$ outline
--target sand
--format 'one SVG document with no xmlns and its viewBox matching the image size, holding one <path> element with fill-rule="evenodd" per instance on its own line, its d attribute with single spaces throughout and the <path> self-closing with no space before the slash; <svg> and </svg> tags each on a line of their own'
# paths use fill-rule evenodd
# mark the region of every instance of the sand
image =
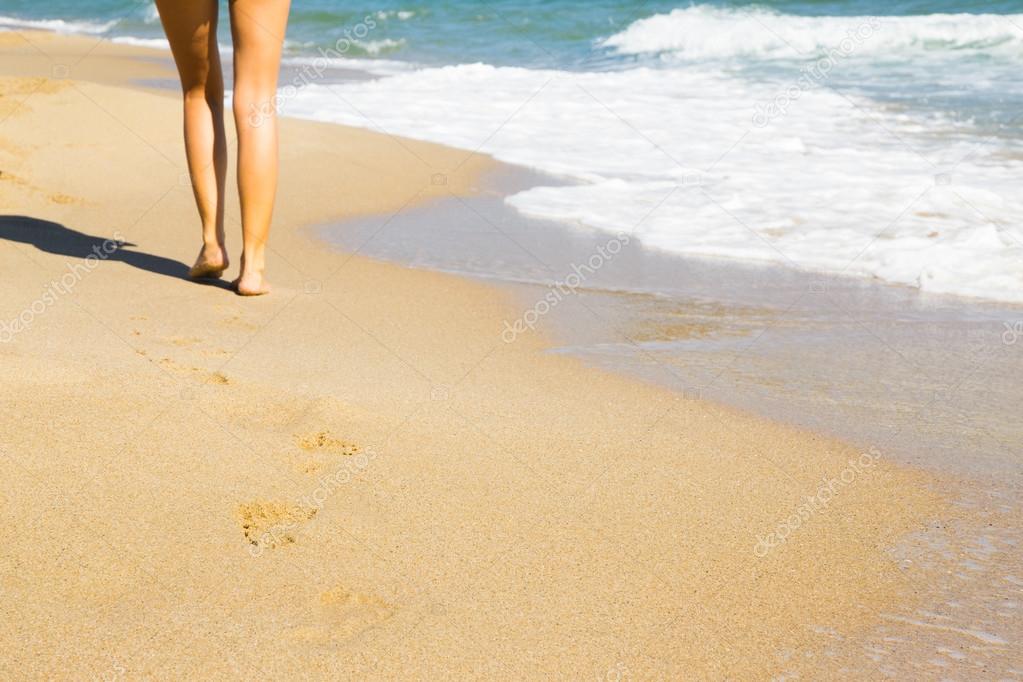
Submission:
<svg viewBox="0 0 1023 682">
<path fill-rule="evenodd" d="M 383 231 L 390 215 L 431 198 L 487 191 L 483 179 L 495 162 L 468 152 L 329 125 L 284 120 L 281 189 L 269 260 L 273 295 L 253 301 L 181 278 L 198 248 L 198 228 L 185 173 L 177 99 L 130 85 L 137 79 L 169 77 L 155 52 L 27 32 L 0 40 L 0 321 L 27 320 L 1 344 L 0 521 L 5 530 L 0 562 L 0 677 L 13 678 L 395 679 L 400 678 L 766 679 L 784 671 L 836 676 L 823 651 L 836 634 L 851 639 L 881 622 L 881 613 L 913 605 L 919 586 L 888 552 L 901 538 L 951 513 L 929 477 L 833 440 L 604 372 L 546 350 L 549 341 L 532 332 L 506 344 L 501 331 L 523 313 L 501 289 L 328 250 L 303 228 L 342 217 L 377 215 Z M 229 245 L 238 254 L 238 207 L 228 206 Z M 760 542 L 788 522 L 788 538 Z"/>
</svg>

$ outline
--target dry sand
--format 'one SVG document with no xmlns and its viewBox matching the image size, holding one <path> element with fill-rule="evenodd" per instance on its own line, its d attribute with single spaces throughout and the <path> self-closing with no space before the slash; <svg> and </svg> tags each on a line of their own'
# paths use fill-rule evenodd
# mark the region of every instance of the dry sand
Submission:
<svg viewBox="0 0 1023 682">
<path fill-rule="evenodd" d="M 861 453 L 840 443 L 593 369 L 569 358 L 544 353 L 545 339 L 533 334 L 504 344 L 504 322 L 522 314 L 499 289 L 329 251 L 309 238 L 302 226 L 345 216 L 392 213 L 432 197 L 476 193 L 491 160 L 466 152 L 333 126 L 284 121 L 283 177 L 269 266 L 275 294 L 255 301 L 180 278 L 198 249 L 198 228 L 185 173 L 177 99 L 125 86 L 131 79 L 168 77 L 144 51 L 32 33 L 0 39 L 0 321 L 24 315 L 31 322 L 1 346 L 0 522 L 5 530 L 0 560 L 0 678 L 499 678 L 766 679 L 784 670 L 814 669 L 813 678 L 838 674 L 821 657 L 826 631 L 852 637 L 878 624 L 880 611 L 912 604 L 918 587 L 891 559 L 887 548 L 948 512 L 927 477 L 880 460 L 837 485 L 827 510 L 806 513 L 786 543 L 756 552 L 757 537 L 777 528 Z M 103 260 L 86 261 L 93 248 L 118 234 L 132 244 Z M 239 244 L 237 203 L 229 205 L 228 232 L 234 254 Z"/>
</svg>

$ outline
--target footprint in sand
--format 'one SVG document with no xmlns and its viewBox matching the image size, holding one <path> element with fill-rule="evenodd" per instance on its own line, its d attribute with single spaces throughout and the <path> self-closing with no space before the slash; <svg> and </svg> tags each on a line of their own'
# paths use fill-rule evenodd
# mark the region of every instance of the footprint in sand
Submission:
<svg viewBox="0 0 1023 682">
<path fill-rule="evenodd" d="M 172 337 L 169 339 L 171 344 L 180 347 L 187 347 L 195 345 L 202 342 L 202 340 L 194 337 Z"/>
<path fill-rule="evenodd" d="M 344 456 L 351 456 L 359 453 L 362 449 L 356 444 L 336 438 L 331 435 L 329 431 L 322 431 L 308 436 L 298 436 L 297 440 L 300 447 L 307 452 L 322 452 Z"/>
<path fill-rule="evenodd" d="M 311 435 L 295 437 L 301 450 L 311 454 L 311 458 L 300 462 L 296 467 L 301 473 L 314 474 L 323 470 L 329 463 L 329 457 L 336 456 L 349 457 L 362 453 L 362 448 L 358 445 L 349 441 L 336 438 L 327 431 L 321 431 Z"/>
<path fill-rule="evenodd" d="M 180 374 L 189 374 L 193 376 L 199 376 L 202 380 L 202 384 L 226 385 L 230 384 L 230 380 L 226 375 L 221 372 L 208 372 L 200 367 L 183 365 L 168 357 L 164 357 L 159 360 L 159 364 L 165 368 Z M 145 351 L 140 351 L 140 354 L 145 355 Z"/>
<path fill-rule="evenodd" d="M 252 323 L 247 321 L 240 315 L 233 315 L 221 320 L 221 324 L 236 329 L 251 331 L 258 329 L 258 325 Z"/>
<path fill-rule="evenodd" d="M 294 531 L 302 524 L 315 516 L 317 510 L 275 501 L 254 501 L 247 503 L 239 504 L 236 513 L 245 538 L 250 545 L 262 549 L 271 549 L 295 543 Z"/>
<path fill-rule="evenodd" d="M 16 114 L 24 114 L 32 111 L 26 102 L 33 94 L 50 94 L 58 92 L 68 87 L 68 83 L 45 78 L 34 77 L 26 78 L 5 78 L 0 79 L 0 117 L 6 118 Z"/>
<path fill-rule="evenodd" d="M 181 373 L 186 373 L 200 371 L 198 367 L 182 365 L 169 357 L 162 357 L 159 361 L 160 365 L 168 369 Z"/>
<path fill-rule="evenodd" d="M 225 349 L 207 347 L 203 339 L 194 337 L 170 337 L 165 341 L 170 344 L 180 348 L 186 348 L 194 350 L 205 356 L 223 357 L 231 353 Z"/>
<path fill-rule="evenodd" d="M 296 628 L 291 631 L 292 637 L 306 640 L 323 642 L 347 640 L 375 627 L 388 620 L 396 613 L 396 607 L 377 597 L 357 593 L 339 586 L 320 594 L 319 604 L 319 624 Z"/>
</svg>

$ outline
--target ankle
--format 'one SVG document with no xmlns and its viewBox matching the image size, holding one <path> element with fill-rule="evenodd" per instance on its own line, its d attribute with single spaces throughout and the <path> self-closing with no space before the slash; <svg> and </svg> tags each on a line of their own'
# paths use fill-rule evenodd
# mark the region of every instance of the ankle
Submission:
<svg viewBox="0 0 1023 682">
<path fill-rule="evenodd" d="M 260 249 L 248 250 L 243 251 L 241 258 L 241 269 L 242 273 L 262 273 L 265 268 L 265 251 L 261 247 Z"/>
<path fill-rule="evenodd" d="M 225 241 L 222 236 L 208 235 L 204 234 L 203 239 L 203 245 L 202 247 L 205 252 L 210 252 L 221 251 L 225 249 Z"/>
</svg>

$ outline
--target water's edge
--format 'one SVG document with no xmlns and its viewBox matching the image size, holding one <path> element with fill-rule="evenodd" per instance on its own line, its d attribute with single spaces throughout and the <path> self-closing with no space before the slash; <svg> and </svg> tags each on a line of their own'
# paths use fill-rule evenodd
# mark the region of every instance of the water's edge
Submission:
<svg viewBox="0 0 1023 682">
<path fill-rule="evenodd" d="M 507 339 L 535 330 L 550 334 L 561 352 L 571 353 L 604 367 L 856 443 L 885 450 L 905 463 L 962 474 L 993 476 L 1019 484 L 1023 431 L 1011 411 L 1023 398 L 1023 364 L 1023 307 L 919 292 L 908 287 L 719 259 L 685 258 L 647 248 L 635 238 L 522 217 L 503 200 L 526 186 L 552 181 L 522 169 L 503 167 L 484 183 L 488 190 L 476 197 L 445 199 L 383 219 L 374 217 L 315 227 L 315 234 L 333 246 L 383 260 L 497 282 L 512 289 L 523 305 L 521 318 L 507 321 Z"/>
</svg>

